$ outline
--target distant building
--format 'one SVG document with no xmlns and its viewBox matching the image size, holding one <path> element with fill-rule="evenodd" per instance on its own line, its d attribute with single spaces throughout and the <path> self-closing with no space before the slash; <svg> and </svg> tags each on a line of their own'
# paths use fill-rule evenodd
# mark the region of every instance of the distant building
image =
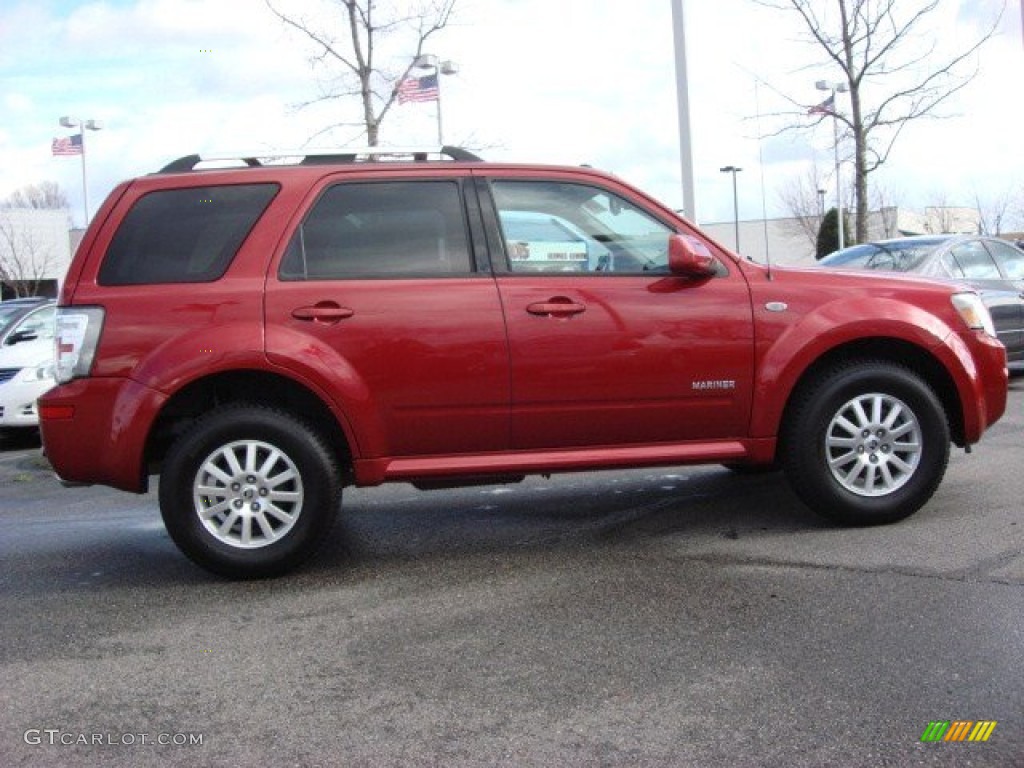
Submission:
<svg viewBox="0 0 1024 768">
<path fill-rule="evenodd" d="M 764 263 L 769 255 L 773 264 L 788 265 L 809 265 L 815 262 L 815 243 L 820 221 L 820 217 L 809 217 L 805 219 L 787 218 L 739 221 L 739 253 L 746 258 Z M 878 240 L 910 235 L 946 233 L 964 234 L 977 233 L 981 227 L 979 210 L 970 208 L 930 207 L 921 212 L 895 207 L 888 207 L 869 213 L 868 240 Z M 728 249 L 735 250 L 735 224 L 731 221 L 701 224 L 701 229 Z"/>
<path fill-rule="evenodd" d="M 0 297 L 8 299 L 20 294 L 56 296 L 68 268 L 72 253 L 70 235 L 70 212 L 66 209 L 1 208 L 0 213 Z"/>
</svg>

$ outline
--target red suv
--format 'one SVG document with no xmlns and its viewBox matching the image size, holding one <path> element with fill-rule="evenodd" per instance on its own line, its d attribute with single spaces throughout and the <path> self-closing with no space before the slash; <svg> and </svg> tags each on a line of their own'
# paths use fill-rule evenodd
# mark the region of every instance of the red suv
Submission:
<svg viewBox="0 0 1024 768">
<path fill-rule="evenodd" d="M 489 164 L 458 148 L 396 156 L 374 153 L 292 158 L 243 158 L 232 167 L 209 167 L 208 158 L 186 156 L 155 174 L 118 185 L 98 212 L 74 258 L 58 305 L 58 386 L 40 400 L 45 451 L 63 480 L 145 492 L 151 474 L 160 473 L 159 502 L 168 532 L 190 559 L 217 573 L 241 577 L 279 574 L 305 559 L 326 536 L 346 484 L 368 486 L 399 480 L 430 488 L 521 479 L 525 474 L 658 465 L 782 466 L 801 499 L 824 516 L 850 525 L 892 522 L 911 514 L 930 498 L 944 474 L 951 442 L 968 448 L 1003 413 L 1007 393 L 1006 356 L 977 294 L 947 284 L 887 276 L 768 268 L 741 259 L 712 241 L 671 210 L 612 176 L 587 168 Z"/>
</svg>

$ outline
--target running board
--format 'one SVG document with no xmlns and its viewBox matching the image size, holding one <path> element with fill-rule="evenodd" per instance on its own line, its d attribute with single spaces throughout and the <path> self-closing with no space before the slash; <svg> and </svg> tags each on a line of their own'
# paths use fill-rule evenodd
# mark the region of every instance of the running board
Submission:
<svg viewBox="0 0 1024 768">
<path fill-rule="evenodd" d="M 647 466 L 719 463 L 752 458 L 752 452 L 746 441 L 733 440 L 687 444 L 663 444 L 605 447 L 590 447 L 571 450 L 547 450 L 481 454 L 355 460 L 354 465 L 357 486 L 377 485 L 386 482 L 413 482 L 431 478 L 454 477 L 472 478 L 482 476 L 542 474 L 603 469 L 617 469 Z"/>
</svg>

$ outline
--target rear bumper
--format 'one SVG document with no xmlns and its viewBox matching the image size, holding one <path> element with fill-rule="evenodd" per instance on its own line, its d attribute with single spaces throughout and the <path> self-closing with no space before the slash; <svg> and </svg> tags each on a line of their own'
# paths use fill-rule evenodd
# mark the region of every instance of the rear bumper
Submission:
<svg viewBox="0 0 1024 768">
<path fill-rule="evenodd" d="M 146 439 L 154 419 L 166 398 L 164 394 L 123 378 L 76 379 L 52 390 L 39 399 L 39 421 L 45 454 L 62 482 L 77 484 L 102 484 L 128 491 L 141 493 L 147 491 L 148 481 L 145 460 Z"/>
</svg>

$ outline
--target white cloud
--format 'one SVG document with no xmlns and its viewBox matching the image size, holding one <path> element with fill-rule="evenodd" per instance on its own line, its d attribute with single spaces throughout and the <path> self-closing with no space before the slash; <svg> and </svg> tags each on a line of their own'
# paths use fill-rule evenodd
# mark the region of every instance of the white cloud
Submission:
<svg viewBox="0 0 1024 768">
<path fill-rule="evenodd" d="M 152 171 L 177 156 L 208 149 L 298 146 L 327 124 L 358 119 L 357 103 L 329 102 L 299 111 L 293 107 L 318 95 L 317 75 L 309 66 L 312 50 L 299 34 L 286 28 L 257 0 L 64 0 L 45 3 L 24 1 L 0 6 L 0 60 L 5 70 L 0 99 L 8 116 L 0 142 L 6 160 L 0 171 L 0 196 L 25 183 L 54 178 L 67 189 L 76 207 L 80 205 L 80 167 L 76 159 L 49 157 L 49 139 L 64 132 L 55 123 L 62 113 L 104 120 L 105 130 L 88 134 L 90 192 L 93 208 L 117 180 Z M 458 61 L 461 73 L 443 80 L 445 139 L 476 144 L 489 159 L 593 165 L 609 169 L 677 208 L 681 205 L 671 0 L 461 0 L 454 24 L 429 42 L 430 52 Z M 768 210 L 778 213 L 775 190 L 816 162 L 831 166 L 831 130 L 827 123 L 814 131 L 757 141 L 758 131 L 770 132 L 780 125 L 773 113 L 794 109 L 778 93 L 786 93 L 805 106 L 821 99 L 813 81 L 837 76 L 827 66 L 811 67 L 818 55 L 815 47 L 796 41 L 802 33 L 793 15 L 766 9 L 746 0 L 686 0 L 694 164 L 701 220 L 728 220 L 732 214 L 731 181 L 717 170 L 725 164 L 740 165 L 741 217 L 754 218 L 761 213 L 759 155 L 764 155 Z M 1022 55 L 1019 21 L 1011 9 L 1002 25 L 1003 35 L 983 50 L 979 77 L 953 106 L 964 118 L 923 122 L 907 129 L 880 181 L 916 200 L 943 186 L 949 199 L 1024 178 L 1016 128 L 1024 117 L 1016 83 Z M 383 140 L 397 144 L 433 144 L 436 140 L 434 104 L 395 106 L 384 124 Z M 949 4 L 943 41 L 970 34 L 980 12 L 997 0 Z M 324 0 L 289 0 L 287 8 L 323 14 Z M 314 144 L 347 141 L 359 131 L 340 128 Z"/>
</svg>

